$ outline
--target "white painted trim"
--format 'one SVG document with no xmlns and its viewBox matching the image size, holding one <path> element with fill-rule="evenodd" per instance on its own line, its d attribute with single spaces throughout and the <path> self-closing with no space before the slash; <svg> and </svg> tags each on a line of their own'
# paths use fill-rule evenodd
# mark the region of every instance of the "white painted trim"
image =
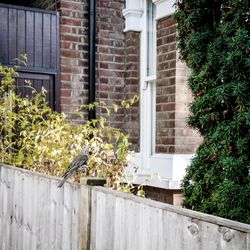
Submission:
<svg viewBox="0 0 250 250">
<path fill-rule="evenodd" d="M 142 20 L 141 20 L 143 12 L 143 7 L 142 9 L 143 4 L 143 0 L 126 0 L 126 9 L 123 10 L 123 15 L 125 19 L 125 27 L 124 32 L 131 31 L 135 31 L 140 32 L 142 29 Z"/>
<path fill-rule="evenodd" d="M 190 164 L 192 159 L 195 156 L 192 154 L 155 154 L 148 158 L 148 163 L 151 167 L 147 169 L 143 168 L 139 168 L 136 178 L 134 182 L 136 183 L 153 186 L 161 188 L 165 188 L 178 189 L 180 188 L 180 183 L 184 176 L 186 167 Z M 136 164 L 141 164 L 142 154 L 137 154 L 135 160 Z M 160 179 L 156 177 L 152 178 L 152 176 L 157 176 L 155 175 L 159 173 Z"/>
<path fill-rule="evenodd" d="M 145 79 L 146 82 L 155 81 L 156 79 L 156 75 L 152 75 L 150 76 L 146 76 Z"/>
<path fill-rule="evenodd" d="M 132 9 L 136 10 L 143 9 L 143 4 L 144 0 L 126 0 L 126 9 L 131 9 L 132 11 Z"/>
<path fill-rule="evenodd" d="M 165 17 L 172 15 L 175 11 L 175 6 L 174 8 L 175 0 L 152 0 L 153 2 L 156 6 L 156 20 L 158 20 Z"/>
<path fill-rule="evenodd" d="M 187 154 L 183 155 L 179 154 L 174 154 L 173 157 L 172 177 L 173 182 L 174 181 L 178 181 L 182 180 L 184 176 L 186 171 L 186 167 L 191 164 L 192 159 L 194 158 L 194 154 Z"/>
<path fill-rule="evenodd" d="M 155 133 L 155 125 L 152 121 L 152 119 L 156 119 L 156 115 L 152 108 L 157 104 L 155 102 L 151 102 L 152 91 L 156 91 L 155 84 L 157 78 L 156 75 L 147 76 L 147 6 L 147 0 L 126 0 L 126 5 L 127 9 L 124 10 L 124 15 L 126 19 L 126 31 L 130 30 L 141 31 L 140 52 L 140 112 L 141 116 L 140 123 L 140 148 L 141 152 L 135 155 L 135 165 L 139 167 L 138 172 L 134 181 L 135 183 L 153 186 L 163 188 L 172 189 L 176 189 L 180 188 L 180 183 L 185 173 L 185 169 L 192 159 L 193 155 L 175 154 L 155 154 Z M 156 6 L 156 19 L 158 19 L 173 14 L 174 10 L 173 3 L 174 5 L 174 0 L 151 0 Z M 133 23 L 128 23 L 133 20 L 129 18 L 130 14 L 134 18 L 139 18 L 136 25 L 134 20 Z M 160 175 L 160 179 L 151 177 L 157 173 Z M 156 51 L 156 40 L 154 45 Z M 129 167 L 126 171 L 129 172 Z M 139 11 L 138 8 L 142 8 Z"/>
<path fill-rule="evenodd" d="M 150 144 L 149 143 L 147 133 L 148 115 L 149 115 L 147 111 L 148 105 L 148 91 L 147 84 L 145 81 L 147 62 L 147 57 L 146 59 L 147 51 L 147 36 L 146 32 L 147 26 L 146 11 L 146 1 L 144 0 L 143 3 L 143 7 L 142 24 L 142 28 L 140 44 L 140 112 L 141 116 L 140 123 L 140 141 L 141 159 L 140 172 L 150 171 L 150 168 L 148 160 L 148 155 L 150 150 L 148 148 Z"/>
</svg>

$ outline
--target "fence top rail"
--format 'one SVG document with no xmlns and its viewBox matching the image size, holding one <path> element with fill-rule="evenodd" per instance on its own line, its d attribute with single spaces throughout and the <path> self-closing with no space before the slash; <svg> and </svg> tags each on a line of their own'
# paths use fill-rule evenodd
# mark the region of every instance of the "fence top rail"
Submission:
<svg viewBox="0 0 250 250">
<path fill-rule="evenodd" d="M 167 211 L 177 213 L 177 214 L 189 217 L 214 224 L 236 230 L 246 233 L 250 233 L 250 225 L 231 220 L 203 213 L 187 209 L 178 207 L 168 204 L 152 200 L 139 197 L 132 194 L 122 193 L 124 192 L 119 192 L 102 187 L 93 187 L 94 191 L 112 195 L 116 197 L 122 198 L 128 200 L 135 201 L 133 202 L 139 203 L 152 207 L 158 208 Z"/>
<path fill-rule="evenodd" d="M 1 168 L 3 168 L 10 169 L 14 171 L 18 171 L 24 174 L 33 175 L 48 179 L 60 181 L 62 178 L 60 177 L 47 175 L 42 173 L 37 172 L 33 172 L 33 171 L 17 167 L 8 165 L 3 163 L 0 163 L 0 174 L 1 172 Z M 76 183 L 71 183 L 67 181 L 68 183 L 80 186 L 80 184 Z"/>
<path fill-rule="evenodd" d="M 24 6 L 15 5 L 0 3 L 0 8 L 14 9 L 27 11 L 36 12 L 48 14 L 59 15 L 59 12 L 58 11 L 48 10 L 41 9 L 32 7 L 28 7 Z"/>
</svg>

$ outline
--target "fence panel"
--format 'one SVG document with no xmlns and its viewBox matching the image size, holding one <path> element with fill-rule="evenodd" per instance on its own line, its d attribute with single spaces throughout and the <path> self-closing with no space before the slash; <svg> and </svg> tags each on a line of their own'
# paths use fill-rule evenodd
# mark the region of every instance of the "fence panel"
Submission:
<svg viewBox="0 0 250 250">
<path fill-rule="evenodd" d="M 4 165 L 0 165 L 0 250 L 26 250 L 30 249 L 55 250 L 61 249 L 70 250 L 87 249 L 83 242 L 80 247 L 81 238 L 89 238 L 86 235 L 86 230 L 80 230 L 80 221 L 84 222 L 81 218 L 82 209 L 80 204 L 84 203 L 85 198 L 87 203 L 89 198 L 85 196 L 87 187 L 66 182 L 62 189 L 57 187 L 59 178 L 54 177 L 50 177 L 16 168 L 9 167 Z M 88 217 L 84 220 L 88 223 Z"/>
<path fill-rule="evenodd" d="M 107 249 L 112 250 L 161 250 L 165 249 L 174 250 L 206 250 L 210 249 L 217 250 L 237 250 L 246 250 L 250 249 L 249 241 L 250 225 L 245 224 L 209 215 L 184 209 L 147 199 L 140 198 L 135 196 L 109 190 L 99 187 L 92 188 L 92 203 L 91 238 L 91 249 L 100 250 Z"/>
<path fill-rule="evenodd" d="M 59 178 L 47 176 L 0 164 L 0 250 L 25 250 L 29 249 L 56 250 L 62 249 L 69 250 L 105 250 L 201 250 L 250 250 L 250 225 L 180 208 L 170 205 L 99 187 L 74 184 L 67 182 L 61 189 L 57 188 Z"/>
</svg>

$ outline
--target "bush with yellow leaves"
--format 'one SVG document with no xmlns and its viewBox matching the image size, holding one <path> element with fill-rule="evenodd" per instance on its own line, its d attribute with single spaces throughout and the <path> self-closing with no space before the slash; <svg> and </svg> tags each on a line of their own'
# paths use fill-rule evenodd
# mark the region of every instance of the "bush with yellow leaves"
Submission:
<svg viewBox="0 0 250 250">
<path fill-rule="evenodd" d="M 121 189 L 121 181 L 125 178 L 124 170 L 128 164 L 129 157 L 132 153 L 129 148 L 128 136 L 118 129 L 108 125 L 104 116 L 92 121 L 88 121 L 84 124 L 75 124 L 67 120 L 64 114 L 61 114 L 51 110 L 46 101 L 46 90 L 38 92 L 28 84 L 24 87 L 32 88 L 32 94 L 28 97 L 24 98 L 17 94 L 16 88 L 13 77 L 18 75 L 16 71 L 12 68 L 0 66 L 1 81 L 0 90 L 0 161 L 9 164 L 19 167 L 41 172 L 47 174 L 61 176 L 70 163 L 79 153 L 84 144 L 88 146 L 91 153 L 88 160 L 89 170 L 87 174 L 90 176 L 100 176 L 106 178 L 108 187 L 118 190 Z M 120 107 L 128 108 L 139 100 L 135 97 L 127 101 L 122 101 L 120 105 L 114 103 L 111 108 L 112 112 L 116 112 Z M 84 107 L 90 109 L 98 106 L 97 102 Z M 108 116 L 111 110 L 102 102 L 102 108 L 106 109 Z"/>
</svg>

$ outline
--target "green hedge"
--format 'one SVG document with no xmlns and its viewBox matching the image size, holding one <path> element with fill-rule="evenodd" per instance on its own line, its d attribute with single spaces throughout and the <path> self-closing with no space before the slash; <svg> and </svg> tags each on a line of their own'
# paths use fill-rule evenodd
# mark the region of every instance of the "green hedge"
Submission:
<svg viewBox="0 0 250 250">
<path fill-rule="evenodd" d="M 195 157 L 186 172 L 182 185 L 185 197 L 185 207 L 243 222 L 250 223 L 250 180 L 249 176 L 250 166 L 250 1 L 242 0 L 225 1 L 221 0 L 208 1 L 204 0 L 183 0 L 176 3 L 175 17 L 178 23 L 178 44 L 181 56 L 192 71 L 188 83 L 194 98 L 190 108 L 190 116 L 188 120 L 188 124 L 199 131 L 204 140 L 200 146 Z"/>
</svg>

